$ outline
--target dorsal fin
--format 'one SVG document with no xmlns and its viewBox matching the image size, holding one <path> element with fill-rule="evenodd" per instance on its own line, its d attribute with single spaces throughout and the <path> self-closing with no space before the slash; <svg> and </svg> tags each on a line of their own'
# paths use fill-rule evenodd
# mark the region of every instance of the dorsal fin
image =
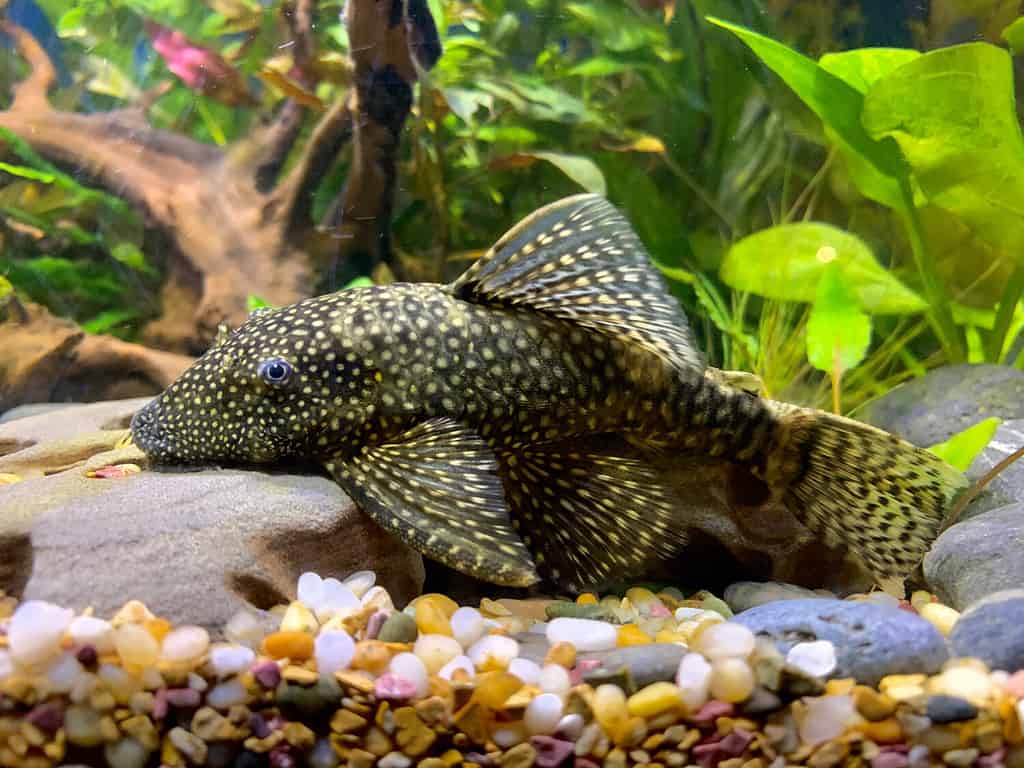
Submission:
<svg viewBox="0 0 1024 768">
<path fill-rule="evenodd" d="M 628 220 L 604 198 L 590 193 L 566 198 L 537 210 L 506 233 L 493 247 L 450 286 L 454 295 L 466 301 L 523 308 L 562 318 L 604 334 L 623 339 L 647 349 L 677 368 L 705 368 L 704 360 L 697 349 L 685 316 Z"/>
</svg>

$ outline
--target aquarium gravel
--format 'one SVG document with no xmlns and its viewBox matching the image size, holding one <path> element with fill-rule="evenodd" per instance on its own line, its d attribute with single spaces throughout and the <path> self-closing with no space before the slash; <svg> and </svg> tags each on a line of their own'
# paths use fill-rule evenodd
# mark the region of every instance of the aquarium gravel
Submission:
<svg viewBox="0 0 1024 768">
<path fill-rule="evenodd" d="M 792 765 L 897 768 L 935 765 L 1021 768 L 1024 764 L 1024 670 L 991 670 L 974 658 L 952 659 L 936 674 L 888 675 L 872 688 L 850 678 L 828 679 L 836 669 L 836 650 L 829 641 L 797 642 L 784 656 L 771 641 L 726 618 L 729 610 L 713 596 L 632 588 L 624 596 L 583 594 L 574 601 L 483 599 L 478 607 L 460 606 L 443 594 L 424 594 L 399 611 L 370 571 L 341 580 L 305 573 L 299 580 L 296 600 L 265 615 L 240 612 L 223 628 L 220 641 L 200 626 L 176 626 L 133 600 L 108 619 L 42 602 L 0 598 L 0 765 L 21 768 L 64 765 L 165 766 L 452 768 L 459 766 L 618 768 L 630 767 L 779 768 Z M 669 668 L 605 665 L 626 646 L 644 646 L 652 651 L 678 645 L 679 660 Z M 917 612 L 946 634 L 957 615 L 922 591 L 899 607 Z"/>
</svg>

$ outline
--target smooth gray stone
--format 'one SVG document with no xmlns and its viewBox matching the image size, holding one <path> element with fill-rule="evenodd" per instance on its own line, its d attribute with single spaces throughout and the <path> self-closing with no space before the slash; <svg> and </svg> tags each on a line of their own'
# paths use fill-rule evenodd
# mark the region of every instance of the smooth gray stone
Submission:
<svg viewBox="0 0 1024 768">
<path fill-rule="evenodd" d="M 832 677 L 853 677 L 864 684 L 875 685 L 885 675 L 920 672 L 928 674 L 936 673 L 949 656 L 944 638 L 930 623 L 911 612 L 867 602 L 824 599 L 787 600 L 761 605 L 740 614 L 733 619 L 755 632 L 770 637 L 784 654 L 798 642 L 821 640 L 831 641 L 835 647 L 838 663 Z"/>
<path fill-rule="evenodd" d="M 955 655 L 978 657 L 991 668 L 1012 672 L 1024 668 L 1024 589 L 1013 589 L 992 594 L 976 604 L 962 614 L 951 632 L 950 641 Z"/>
<path fill-rule="evenodd" d="M 1019 587 L 1024 583 L 1024 503 L 1018 503 L 989 511 L 953 525 L 941 534 L 925 557 L 923 566 L 925 579 L 930 587 L 945 603 L 962 612 L 982 598 L 993 593 Z"/>
<path fill-rule="evenodd" d="M 924 447 L 938 443 L 990 416 L 995 416 L 1004 420 L 1024 419 L 1024 371 L 1008 366 L 989 364 L 962 364 L 941 367 L 891 390 L 881 397 L 868 403 L 855 414 L 857 418 L 901 436 L 910 442 Z"/>
</svg>

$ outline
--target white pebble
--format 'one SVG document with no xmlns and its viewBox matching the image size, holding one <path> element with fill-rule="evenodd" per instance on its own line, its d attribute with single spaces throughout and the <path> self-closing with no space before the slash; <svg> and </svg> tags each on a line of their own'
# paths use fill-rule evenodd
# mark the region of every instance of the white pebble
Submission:
<svg viewBox="0 0 1024 768">
<path fill-rule="evenodd" d="M 414 653 L 404 652 L 398 654 L 392 658 L 389 664 L 389 671 L 395 676 L 411 682 L 416 688 L 415 697 L 425 697 L 429 690 L 429 683 L 427 669 L 421 660 Z"/>
<path fill-rule="evenodd" d="M 547 629 L 547 622 L 535 622 L 527 630 L 529 634 L 533 634 L 546 635 Z"/>
<path fill-rule="evenodd" d="M 189 688 L 196 690 L 202 693 L 206 691 L 209 687 L 209 683 L 200 675 L 194 672 L 189 672 L 187 679 Z"/>
<path fill-rule="evenodd" d="M 527 736 L 525 729 L 521 723 L 510 723 L 504 727 L 496 728 L 492 734 L 492 738 L 496 745 L 504 749 L 511 747 L 526 740 Z"/>
<path fill-rule="evenodd" d="M 560 665 L 552 663 L 544 666 L 541 671 L 539 679 L 537 684 L 543 692 L 552 693 L 562 698 L 566 698 L 571 687 L 571 680 L 568 671 Z"/>
<path fill-rule="evenodd" d="M 413 652 L 424 664 L 429 674 L 435 674 L 449 662 L 456 657 L 462 655 L 463 649 L 457 640 L 449 636 L 437 634 L 422 634 L 417 637 L 413 647 Z"/>
<path fill-rule="evenodd" d="M 585 723 L 582 715 L 575 713 L 571 713 L 563 716 L 556 727 L 555 735 L 571 741 L 576 741 L 582 733 Z"/>
<path fill-rule="evenodd" d="M 674 613 L 674 617 L 678 622 L 695 619 L 703 617 L 707 611 L 704 609 L 684 606 L 676 609 Z"/>
<path fill-rule="evenodd" d="M 816 745 L 839 737 L 847 728 L 847 724 L 858 718 L 851 695 L 832 695 L 804 699 L 806 706 L 803 718 L 798 724 L 800 738 L 805 744 Z"/>
<path fill-rule="evenodd" d="M 563 714 L 563 701 L 558 695 L 551 693 L 543 693 L 534 697 L 527 706 L 524 713 L 523 723 L 528 733 L 532 735 L 549 735 L 555 731 L 558 726 Z"/>
<path fill-rule="evenodd" d="M 170 663 L 186 663 L 194 661 L 204 655 L 209 648 L 210 640 L 208 632 L 203 627 L 186 625 L 171 630 L 164 638 L 161 647 L 161 658 Z"/>
<path fill-rule="evenodd" d="M 580 652 L 609 650 L 615 648 L 617 644 L 617 632 L 615 626 L 609 623 L 595 620 L 560 617 L 549 622 L 546 633 L 549 644 L 554 645 L 559 642 L 568 642 L 574 645 Z"/>
<path fill-rule="evenodd" d="M 368 570 L 362 570 L 354 573 L 345 578 L 341 583 L 353 592 L 360 599 L 376 584 L 376 576 L 375 572 Z"/>
<path fill-rule="evenodd" d="M 322 623 L 336 616 L 341 616 L 358 610 L 362 605 L 361 601 L 350 588 L 333 578 L 323 579 L 321 600 L 318 604 L 312 607 L 317 617 Z"/>
<path fill-rule="evenodd" d="M 74 617 L 73 611 L 44 601 L 30 600 L 19 605 L 10 620 L 7 635 L 10 652 L 16 662 L 23 665 L 33 665 L 48 661 L 60 652 L 60 645 L 65 631 Z"/>
<path fill-rule="evenodd" d="M 264 631 L 258 619 L 250 612 L 243 609 L 234 614 L 225 625 L 225 636 L 228 640 L 254 649 L 259 646 L 264 636 Z"/>
<path fill-rule="evenodd" d="M 466 652 L 469 657 L 478 668 L 486 664 L 489 659 L 500 666 L 506 667 L 511 661 L 519 655 L 519 643 L 510 637 L 498 635 L 489 635 L 482 638 L 472 645 Z"/>
<path fill-rule="evenodd" d="M 214 709 L 225 710 L 229 709 L 233 706 L 247 703 L 249 695 L 241 681 L 236 678 L 221 683 L 213 687 L 206 696 L 205 703 Z"/>
<path fill-rule="evenodd" d="M 322 601 L 323 591 L 323 581 L 319 575 L 314 572 L 305 572 L 298 578 L 297 591 L 297 599 L 308 607 L 312 608 L 317 605 Z"/>
<path fill-rule="evenodd" d="M 364 606 L 371 606 L 377 609 L 389 612 L 396 610 L 390 595 L 387 590 L 380 586 L 372 586 L 361 598 L 361 604 Z"/>
<path fill-rule="evenodd" d="M 832 642 L 827 640 L 800 642 L 793 646 L 786 656 L 786 662 L 791 665 L 800 669 L 810 675 L 823 678 L 829 675 L 837 666 L 837 660 L 835 648 Z"/>
<path fill-rule="evenodd" d="M 693 711 L 699 710 L 709 699 L 712 670 L 711 666 L 705 658 L 699 653 L 688 653 L 681 659 L 676 676 L 676 683 L 680 690 L 680 696 L 688 710 Z"/>
<path fill-rule="evenodd" d="M 444 679 L 451 680 L 456 669 L 461 669 L 465 671 L 470 679 L 475 678 L 475 668 L 472 661 L 466 655 L 459 655 L 452 659 L 439 670 L 438 675 Z"/>
<path fill-rule="evenodd" d="M 114 648 L 113 638 L 114 634 L 113 626 L 106 620 L 92 616 L 79 616 L 73 619 L 68 629 L 69 636 L 76 645 L 92 645 L 99 654 L 104 654 L 112 652 Z"/>
<path fill-rule="evenodd" d="M 412 759 L 398 751 L 392 751 L 382 757 L 377 763 L 378 768 L 409 768 L 412 764 Z"/>
<path fill-rule="evenodd" d="M 457 609 L 451 616 L 450 623 L 453 635 L 463 648 L 468 649 L 484 635 L 484 624 L 483 617 L 477 609 L 465 606 Z"/>
<path fill-rule="evenodd" d="M 0 649 L 0 680 L 1 680 L 14 674 L 14 662 L 10 652 L 5 649 Z"/>
<path fill-rule="evenodd" d="M 47 677 L 51 690 L 56 693 L 68 693 L 75 687 L 80 677 L 87 674 L 74 655 L 70 653 L 63 653 L 55 663 L 51 664 L 47 671 Z"/>
<path fill-rule="evenodd" d="M 218 677 L 225 677 L 242 672 L 250 666 L 256 658 L 253 650 L 242 645 L 223 643 L 217 643 L 211 649 L 209 664 L 212 671 Z"/>
<path fill-rule="evenodd" d="M 355 644 L 351 636 L 343 630 L 324 630 L 316 637 L 314 645 L 314 654 L 318 671 L 322 674 L 331 674 L 346 669 L 351 662 L 355 652 Z"/>
<path fill-rule="evenodd" d="M 513 658 L 508 666 L 507 671 L 517 677 L 526 685 L 535 685 L 539 682 L 541 674 L 541 668 L 537 663 L 529 659 L 522 657 Z"/>
<path fill-rule="evenodd" d="M 723 622 L 708 626 L 702 631 L 693 644 L 693 648 L 712 661 L 725 658 L 746 658 L 753 652 L 756 640 L 752 631 L 743 625 L 729 622 Z"/>
</svg>

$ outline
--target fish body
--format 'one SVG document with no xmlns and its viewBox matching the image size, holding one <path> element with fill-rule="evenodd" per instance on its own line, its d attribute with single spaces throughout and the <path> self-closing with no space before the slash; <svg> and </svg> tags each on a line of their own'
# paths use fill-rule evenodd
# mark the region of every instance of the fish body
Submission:
<svg viewBox="0 0 1024 768">
<path fill-rule="evenodd" d="M 697 353 L 684 316 L 626 220 L 603 198 L 583 194 L 545 207 L 520 223 L 453 284 L 397 284 L 338 292 L 257 314 L 224 338 L 132 421 L 134 440 L 156 461 L 186 463 L 225 461 L 268 463 L 292 457 L 313 458 L 378 522 L 426 555 L 485 580 L 517 586 L 544 579 L 575 590 L 639 575 L 655 562 L 675 556 L 686 547 L 685 533 L 677 523 L 678 502 L 647 460 L 656 451 L 710 456 L 745 466 L 813 530 L 833 544 L 842 544 L 884 584 L 899 580 L 921 559 L 952 498 L 965 485 L 961 475 L 936 457 L 864 424 L 764 399 L 711 375 Z"/>
</svg>

